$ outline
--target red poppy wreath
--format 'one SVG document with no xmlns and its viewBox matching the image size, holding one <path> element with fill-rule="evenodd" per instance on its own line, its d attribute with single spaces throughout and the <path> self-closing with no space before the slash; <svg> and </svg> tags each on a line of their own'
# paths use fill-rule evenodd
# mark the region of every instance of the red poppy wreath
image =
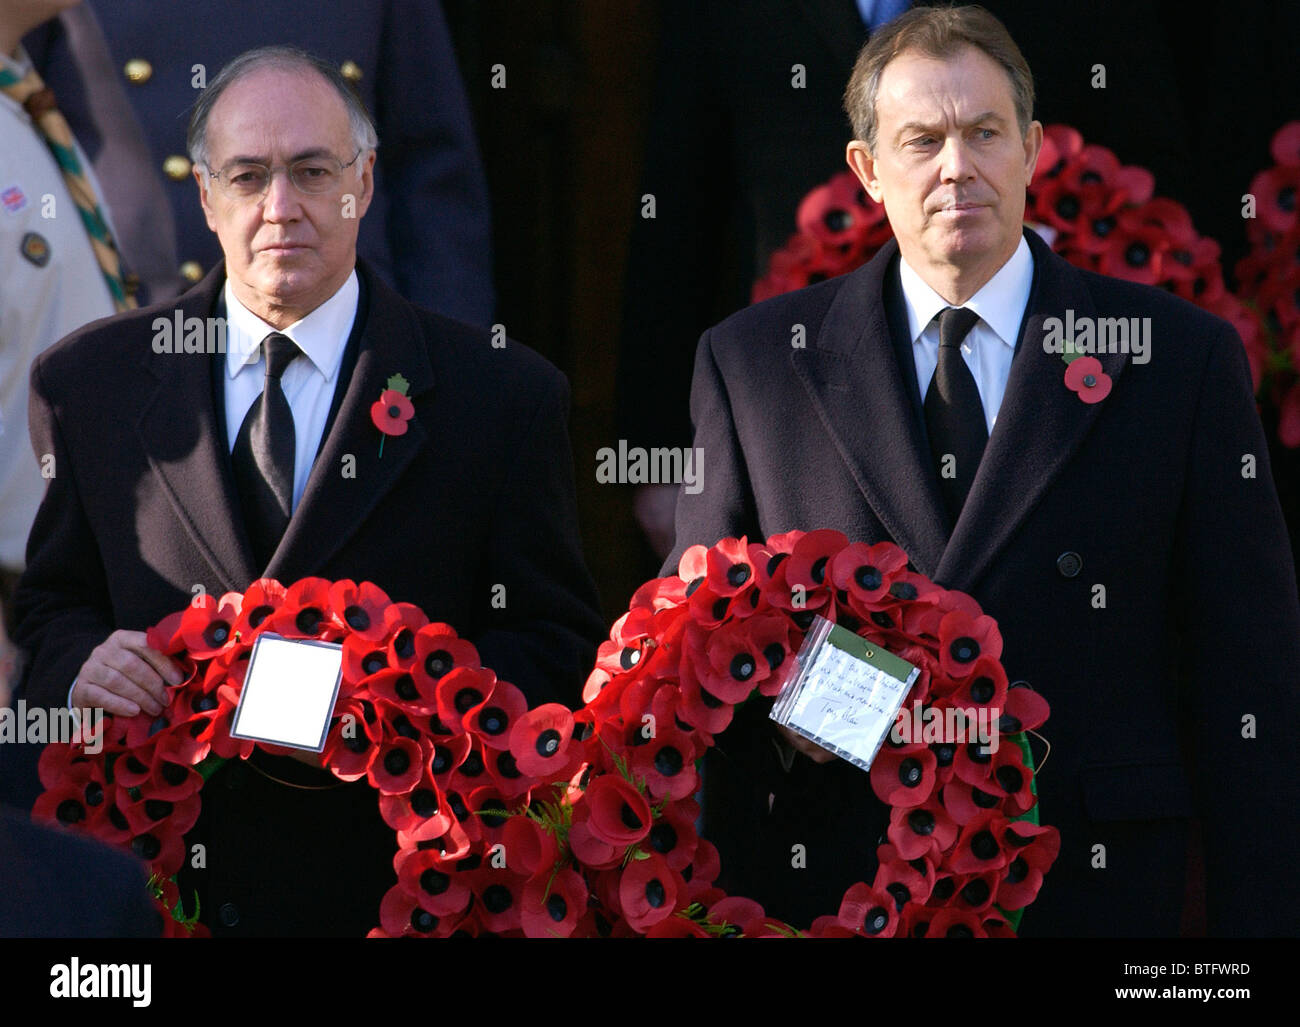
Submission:
<svg viewBox="0 0 1300 1027">
<path fill-rule="evenodd" d="M 197 821 L 204 779 L 223 760 L 248 757 L 254 744 L 228 735 L 253 644 L 261 632 L 342 643 L 342 684 L 321 762 L 343 781 L 367 778 L 396 837 L 396 883 L 383 898 L 372 937 L 473 935 L 574 936 L 1006 936 L 1036 894 L 1060 847 L 1057 829 L 1037 824 L 1032 765 L 1022 734 L 1046 721 L 1047 703 L 1028 687 L 1008 687 L 996 624 L 964 593 L 943 589 L 908 568 L 905 554 L 893 544 L 851 543 L 838 531 L 778 534 L 762 544 L 733 539 L 686 552 L 675 575 L 642 585 L 600 649 L 577 713 L 552 703 L 530 710 L 521 691 L 482 666 L 472 644 L 371 584 L 307 578 L 289 587 L 261 579 L 242 595 L 207 596 L 149 629 L 149 645 L 176 658 L 189 673 L 159 717 L 104 718 L 103 750 L 91 756 L 84 743 L 47 746 L 39 766 L 44 791 L 33 813 L 128 849 L 151 865 L 155 896 L 172 934 L 207 933 L 178 907 L 174 876 L 185 855 L 183 836 Z M 839 907 L 802 931 L 767 916 L 759 904 L 713 887 L 721 867 L 716 847 L 696 834 L 699 759 L 750 696 L 775 696 L 792 672 L 804 635 L 817 614 L 878 643 L 921 669 L 903 707 L 986 709 L 1019 744 L 986 749 L 889 739 L 871 766 L 870 784 L 892 815 L 874 879 L 848 888 Z"/>
</svg>

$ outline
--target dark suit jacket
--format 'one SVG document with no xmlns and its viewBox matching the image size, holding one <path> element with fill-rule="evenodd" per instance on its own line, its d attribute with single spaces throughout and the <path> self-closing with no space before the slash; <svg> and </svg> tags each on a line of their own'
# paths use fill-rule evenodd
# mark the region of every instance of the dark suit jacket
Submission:
<svg viewBox="0 0 1300 1027">
<path fill-rule="evenodd" d="M 1205 826 L 1209 927 L 1212 933 L 1293 934 L 1300 928 L 1300 901 L 1290 884 L 1300 788 L 1289 768 L 1288 741 L 1299 728 L 1300 615 L 1288 544 L 1239 339 L 1227 324 L 1164 292 L 1076 270 L 1029 233 L 1035 277 L 1004 399 L 966 505 L 950 540 L 924 430 L 914 364 L 897 309 L 887 314 L 897 243 L 854 273 L 746 309 L 705 333 L 698 347 L 692 397 L 696 444 L 705 450 L 703 490 L 679 500 L 676 551 L 731 535 L 762 537 L 793 529 L 837 528 L 853 539 L 897 542 L 922 574 L 973 595 L 1000 624 L 1009 679 L 1027 681 L 1049 701 L 1051 757 L 1038 778 L 1042 819 L 1061 830 L 1062 852 L 1024 926 L 1026 934 L 1177 934 L 1183 889 L 1187 818 L 1199 814 Z M 812 913 L 828 912 L 849 882 L 869 877 L 880 808 L 866 797 L 868 778 L 844 764 L 819 771 L 800 756 L 790 779 L 771 769 L 768 736 L 754 724 L 721 736 L 728 767 L 713 775 L 723 794 L 706 795 L 706 817 L 762 854 L 740 852 L 741 865 L 761 864 L 747 886 L 775 888 L 794 907 L 821 885 Z M 1099 404 L 1086 405 L 1063 385 L 1064 361 L 1043 349 L 1044 319 L 1069 310 L 1078 317 L 1151 317 L 1150 361 L 1135 365 L 1125 353 L 1100 356 L 1114 390 Z M 785 806 L 814 805 L 826 814 L 773 828 L 786 791 Z M 808 844 L 808 871 L 790 870 L 790 844 Z M 1081 572 L 1068 578 L 1058 559 L 1068 551 L 1081 559 Z M 790 345 L 795 323 L 806 327 L 807 349 Z M 1105 608 L 1094 607 L 1097 585 L 1105 585 Z M 1247 715 L 1257 724 L 1253 737 L 1242 737 Z"/>
<path fill-rule="evenodd" d="M 362 71 L 355 88 L 375 121 L 379 137 L 374 200 L 360 230 L 359 253 L 409 300 L 445 315 L 482 326 L 492 322 L 493 295 L 488 195 L 468 105 L 447 26 L 438 0 L 218 0 L 195 0 L 181 9 L 160 0 L 92 3 L 113 59 L 112 67 L 142 129 L 153 171 L 158 176 L 168 155 L 184 155 L 189 112 L 197 95 L 194 66 L 201 65 L 209 82 L 230 59 L 254 47 L 284 43 L 303 48 L 338 66 L 350 60 Z M 54 20 L 25 39 L 34 63 L 59 98 L 60 108 L 97 169 L 121 142 L 115 135 L 140 129 L 111 114 L 98 94 L 96 67 L 84 44 Z M 174 226 L 176 261 L 197 261 L 205 271 L 221 259 L 220 249 L 196 201 L 194 180 L 187 174 L 182 180 L 162 179 Z M 145 177 L 114 174 L 110 166 L 105 184 L 110 208 L 136 209 L 140 193 L 159 186 Z M 123 72 L 131 59 L 147 59 L 153 70 L 146 82 L 131 82 Z M 155 247 L 172 228 L 160 225 L 154 212 Z"/>
<path fill-rule="evenodd" d="M 533 704 L 555 698 L 574 705 L 604 629 L 577 533 L 571 454 L 567 435 L 568 389 L 560 372 L 515 341 L 495 349 L 489 334 L 411 306 L 360 263 L 366 305 L 356 364 L 286 534 L 264 573 L 287 583 L 309 575 L 374 581 L 396 601 L 416 603 L 432 620 L 445 621 L 478 644 L 484 663 L 525 690 Z M 262 573 L 250 554 L 207 356 L 153 353 L 151 323 L 173 311 L 158 306 L 89 325 L 45 352 L 33 366 L 30 423 L 35 452 L 55 454 L 56 468 L 29 539 L 28 566 L 16 595 L 16 642 L 30 655 L 24 693 L 28 702 L 59 707 L 87 654 L 115 628 L 143 629 L 190 601 L 195 583 L 214 594 L 243 589 Z M 369 412 L 390 375 L 406 376 L 415 412 L 405 435 L 382 440 Z M 247 845 L 221 859 L 209 850 L 209 880 L 236 873 L 237 856 L 255 861 L 261 841 L 226 826 L 212 844 L 234 837 Z M 211 313 L 225 274 L 220 267 L 177 301 L 185 317 Z M 386 845 L 379 858 L 385 866 L 396 844 L 377 819 L 375 794 L 364 786 L 345 820 L 365 816 Z M 323 807 L 316 828 L 304 824 L 301 837 L 325 830 L 342 838 L 359 833 Z M 294 801 L 262 827 L 262 837 L 309 800 L 295 791 Z M 324 859 L 319 874 L 343 880 L 345 861 Z M 255 890 L 262 877 L 250 863 L 243 882 Z M 220 792 L 215 777 L 205 790 L 205 809 Z M 496 585 L 506 588 L 503 609 L 492 604 Z M 378 896 L 362 907 L 375 924 Z M 314 882 L 311 871 L 294 870 L 295 877 Z"/>
<path fill-rule="evenodd" d="M 145 871 L 139 860 L 91 840 L 31 822 L 21 812 L 0 806 L 0 866 L 4 866 L 5 884 L 0 890 L 0 938 L 159 937 L 163 924 L 148 897 Z"/>
</svg>

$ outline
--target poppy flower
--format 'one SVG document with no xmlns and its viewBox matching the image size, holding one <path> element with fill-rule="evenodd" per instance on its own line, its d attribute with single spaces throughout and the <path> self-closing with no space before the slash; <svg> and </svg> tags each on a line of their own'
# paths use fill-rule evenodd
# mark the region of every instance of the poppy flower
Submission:
<svg viewBox="0 0 1300 1027">
<path fill-rule="evenodd" d="M 437 715 L 442 723 L 454 733 L 458 734 L 465 731 L 464 716 L 490 697 L 496 684 L 496 675 L 486 668 L 467 666 L 458 666 L 438 678 L 435 690 Z"/>
<path fill-rule="evenodd" d="M 409 669 L 416 659 L 415 640 L 416 632 L 429 623 L 428 617 L 414 604 L 399 602 L 388 605 L 383 612 L 383 636 L 387 643 L 391 665 Z"/>
<path fill-rule="evenodd" d="M 383 794 L 401 794 L 410 790 L 421 778 L 424 756 L 420 743 L 414 739 L 398 736 L 385 739 L 367 768 L 367 776 L 371 785 Z"/>
<path fill-rule="evenodd" d="M 682 800 L 694 793 L 698 786 L 698 776 L 694 765 L 695 749 L 688 736 L 669 724 L 668 728 L 660 728 L 647 743 L 631 749 L 630 770 L 635 779 L 644 781 L 651 795 L 657 800 L 665 799 Z"/>
<path fill-rule="evenodd" d="M 947 907 L 934 912 L 921 936 L 928 938 L 979 938 L 988 937 L 980 914 L 969 910 Z"/>
<path fill-rule="evenodd" d="M 395 938 L 407 936 L 426 937 L 447 937 L 456 925 L 456 917 L 440 917 L 425 909 L 399 884 L 389 889 L 380 903 L 380 918 L 382 930 L 388 937 Z"/>
<path fill-rule="evenodd" d="M 622 860 L 624 848 L 606 841 L 592 830 L 589 823 L 589 809 L 585 806 L 580 806 L 574 810 L 573 820 L 568 839 L 569 846 L 575 858 L 585 867 L 598 870 L 617 866 Z"/>
<path fill-rule="evenodd" d="M 324 747 L 321 754 L 322 764 L 341 780 L 354 781 L 366 776 L 371 762 L 378 752 L 383 733 L 382 725 L 374 713 L 373 705 L 354 698 L 340 700 L 336 706 Z"/>
<path fill-rule="evenodd" d="M 431 773 L 445 790 L 450 784 L 452 776 L 464 763 L 475 750 L 473 738 L 467 734 L 431 738 L 432 753 L 429 759 Z"/>
<path fill-rule="evenodd" d="M 899 912 L 893 897 L 887 892 L 877 890 L 861 882 L 850 887 L 844 894 L 837 916 L 837 921 L 846 928 L 858 934 L 869 937 L 891 937 L 896 933 L 899 923 Z"/>
<path fill-rule="evenodd" d="M 735 620 L 707 633 L 695 625 L 690 626 L 704 638 L 703 644 L 707 659 L 696 664 L 701 685 L 714 695 L 726 702 L 737 703 L 747 698 L 760 682 L 771 674 L 771 663 L 755 643 L 748 620 Z M 785 646 L 774 642 L 774 652 L 784 661 Z M 693 632 L 688 630 L 688 639 Z"/>
<path fill-rule="evenodd" d="M 282 605 L 264 621 L 264 630 L 292 638 L 314 638 L 332 641 L 337 640 L 345 633 L 342 622 L 336 618 L 330 599 L 330 582 L 322 578 L 309 577 L 300 580 L 288 588 Z"/>
<path fill-rule="evenodd" d="M 509 749 L 522 773 L 542 779 L 570 764 L 573 755 L 569 745 L 574 729 L 573 715 L 569 709 L 560 704 L 550 703 L 538 707 L 516 720 L 509 734 Z"/>
<path fill-rule="evenodd" d="M 829 589 L 828 569 L 831 559 L 848 545 L 847 537 L 842 532 L 831 530 L 818 530 L 806 533 L 795 546 L 786 565 L 786 582 L 792 588 L 803 587 L 811 601 L 812 595 Z"/>
<path fill-rule="evenodd" d="M 476 899 L 474 912 L 485 929 L 498 935 L 521 927 L 522 894 L 527 881 L 506 869 L 494 869 L 486 865 L 471 874 L 471 885 Z"/>
<path fill-rule="evenodd" d="M 422 909 L 440 918 L 446 917 L 453 918 L 465 912 L 470 902 L 471 892 L 468 874 L 456 871 L 453 864 L 442 857 L 436 849 L 415 849 L 397 865 L 398 885 Z"/>
<path fill-rule="evenodd" d="M 605 774 L 592 779 L 583 796 L 583 802 L 589 811 L 589 826 L 597 837 L 611 845 L 624 847 L 637 844 L 648 834 L 652 821 L 649 806 L 644 796 L 631 784 L 615 774 Z"/>
<path fill-rule="evenodd" d="M 1002 909 L 1011 910 L 1023 908 L 1033 901 L 1042 883 L 1043 875 L 1055 861 L 1060 852 L 1060 837 L 1057 828 L 1018 821 L 1007 825 L 1001 834 L 1007 854 L 1007 861 L 997 885 L 996 902 Z"/>
<path fill-rule="evenodd" d="M 994 619 L 986 615 L 972 617 L 966 610 L 954 610 L 944 615 L 939 625 L 938 650 L 943 671 L 954 679 L 965 679 L 979 666 L 977 662 L 982 655 L 996 660 L 1001 656 L 1003 642 Z"/>
<path fill-rule="evenodd" d="M 379 810 L 385 822 L 396 831 L 401 831 L 417 842 L 426 841 L 441 837 L 451 826 L 453 819 L 448 805 L 437 783 L 425 770 L 420 780 L 407 791 L 400 793 L 381 793 L 379 797 Z"/>
<path fill-rule="evenodd" d="M 733 596 L 751 589 L 755 586 L 755 570 L 749 559 L 747 539 L 727 538 L 721 540 L 706 552 L 706 579 L 711 590 L 718 596 Z"/>
<path fill-rule="evenodd" d="M 503 827 L 501 841 L 505 848 L 505 855 L 508 867 L 515 873 L 528 877 L 552 869 L 558 857 L 558 847 L 555 837 L 542 825 L 527 815 L 511 816 Z"/>
<path fill-rule="evenodd" d="M 936 770 L 937 761 L 933 752 L 923 744 L 912 742 L 914 748 L 899 750 L 885 745 L 877 754 L 870 767 L 870 778 L 873 791 L 886 804 L 897 807 L 919 806 L 929 798 L 937 784 Z"/>
<path fill-rule="evenodd" d="M 730 723 L 734 713 L 734 705 L 723 700 L 701 685 L 690 662 L 682 663 L 680 684 L 681 698 L 681 718 L 697 730 L 713 735 L 722 732 Z"/>
<path fill-rule="evenodd" d="M 274 579 L 264 578 L 253 582 L 245 592 L 239 605 L 239 615 L 234 625 L 234 633 L 239 637 L 241 644 L 250 645 L 261 631 L 265 629 L 267 620 L 285 601 L 288 590 L 280 583 Z"/>
<path fill-rule="evenodd" d="M 685 890 L 680 876 L 670 868 L 661 856 L 652 853 L 643 859 L 632 859 L 623 870 L 618 884 L 618 907 L 631 927 L 641 932 L 672 915 L 678 906 L 679 895 Z"/>
<path fill-rule="evenodd" d="M 1257 199 L 1257 215 L 1263 227 L 1280 235 L 1297 225 L 1297 196 L 1300 191 L 1300 166 L 1279 165 L 1260 172 L 1252 179 L 1250 191 Z"/>
<path fill-rule="evenodd" d="M 135 834 L 130 838 L 127 848 L 139 859 L 147 863 L 162 876 L 169 877 L 177 872 L 185 860 L 186 850 L 182 834 L 163 821 L 146 830 Z"/>
<path fill-rule="evenodd" d="M 412 673 L 426 675 L 429 681 L 435 684 L 453 670 L 462 667 L 477 668 L 481 666 L 477 649 L 468 641 L 460 638 L 446 624 L 432 623 L 419 628 L 415 636 L 415 661 Z"/>
<path fill-rule="evenodd" d="M 182 835 L 189 831 L 197 821 L 200 809 L 200 800 L 197 790 L 177 801 L 164 799 L 150 793 L 147 786 L 142 790 L 141 798 L 135 801 L 128 801 L 121 805 L 122 812 L 133 832 L 140 834 L 152 831 L 156 828 L 176 832 Z"/>
<path fill-rule="evenodd" d="M 943 866 L 955 874 L 977 874 L 999 870 L 1006 865 L 1008 858 L 1002 843 L 1002 832 L 1008 823 L 1008 819 L 995 810 L 988 810 L 963 825 L 955 846 L 946 856 Z"/>
<path fill-rule="evenodd" d="M 643 936 L 647 938 L 693 938 L 706 939 L 711 937 L 708 930 L 686 916 L 674 915 L 659 921 L 648 929 Z"/>
<path fill-rule="evenodd" d="M 186 611 L 182 610 L 168 615 L 146 631 L 146 646 L 166 655 L 175 655 L 186 652 L 187 647 L 180 633 L 180 627 Z"/>
<path fill-rule="evenodd" d="M 391 602 L 387 594 L 372 582 L 364 581 L 359 584 L 350 580 L 344 579 L 333 583 L 329 588 L 330 606 L 335 616 L 344 623 L 352 633 L 372 641 L 378 641 L 386 637 L 385 613 Z"/>
<path fill-rule="evenodd" d="M 391 388 L 382 391 L 379 399 L 371 406 L 371 418 L 376 427 L 387 436 L 400 436 L 405 434 L 408 428 L 408 423 L 414 415 L 414 408 L 410 399 L 401 392 Z"/>
<path fill-rule="evenodd" d="M 237 594 L 227 594 L 219 600 L 206 592 L 195 598 L 183 613 L 178 630 L 180 637 L 191 657 L 196 660 L 211 659 L 234 641 L 234 628 L 239 616 L 240 608 Z"/>
<path fill-rule="evenodd" d="M 504 750 L 484 749 L 484 760 L 490 780 L 495 784 L 503 798 L 516 799 L 528 792 L 533 786 L 536 779 L 523 773 L 518 767 L 516 759 L 508 749 Z"/>
<path fill-rule="evenodd" d="M 927 860 L 906 861 L 901 859 L 893 846 L 887 844 L 880 847 L 877 854 L 878 860 L 877 872 L 871 887 L 878 894 L 888 894 L 894 903 L 895 909 L 901 914 L 909 903 L 923 903 L 929 900 L 936 878 L 934 864 Z"/>
<path fill-rule="evenodd" d="M 580 917 L 586 910 L 588 899 L 587 887 L 581 875 L 566 866 L 552 876 L 548 868 L 529 878 L 520 897 L 520 919 L 525 936 L 532 938 L 568 937 L 574 932 Z"/>
<path fill-rule="evenodd" d="M 1050 711 L 1049 705 L 1043 697 L 1022 680 L 1008 685 L 1004 708 L 997 728 L 1004 735 L 1012 735 L 1025 730 L 1032 730 L 1041 726 L 1048 718 Z"/>
<path fill-rule="evenodd" d="M 767 916 L 763 907 L 757 902 L 751 899 L 737 896 L 729 896 L 710 905 L 706 917 L 706 922 L 725 929 L 722 937 L 741 936 L 755 936 L 762 928 Z"/>
<path fill-rule="evenodd" d="M 517 687 L 507 682 L 498 681 L 489 698 L 469 711 L 462 720 L 465 726 L 484 746 L 496 750 L 509 750 L 510 733 L 514 726 L 528 711 L 527 699 Z"/>
<path fill-rule="evenodd" d="M 450 865 L 471 857 L 472 842 L 458 821 L 453 820 L 446 833 L 436 838 L 420 841 L 400 830 L 397 831 L 398 853 L 395 857 L 395 868 L 399 869 L 403 850 L 427 851 L 432 853 L 441 861 Z"/>
<path fill-rule="evenodd" d="M 902 859 L 911 860 L 946 851 L 957 837 L 959 829 L 937 798 L 932 795 L 923 805 L 911 809 L 893 808 L 890 814 L 890 825 L 886 832 L 888 840 L 897 850 Z"/>
<path fill-rule="evenodd" d="M 434 687 L 408 671 L 398 668 L 389 668 L 386 663 L 384 668 L 362 679 L 358 684 L 366 689 L 371 699 L 380 699 L 395 708 L 413 716 L 434 714 L 438 709 L 437 699 Z"/>
<path fill-rule="evenodd" d="M 835 587 L 848 593 L 850 600 L 864 617 L 888 596 L 890 587 L 907 565 L 907 557 L 900 547 L 890 542 L 883 542 L 872 545 L 856 541 L 836 554 L 830 563 L 830 578 Z"/>
</svg>

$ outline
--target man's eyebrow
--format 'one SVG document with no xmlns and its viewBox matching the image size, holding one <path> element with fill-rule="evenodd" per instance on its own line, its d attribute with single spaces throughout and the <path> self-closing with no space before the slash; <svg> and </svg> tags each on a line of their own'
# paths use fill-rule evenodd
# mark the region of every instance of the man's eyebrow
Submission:
<svg viewBox="0 0 1300 1027">
<path fill-rule="evenodd" d="M 909 121 L 900 126 L 896 134 L 900 137 L 910 132 L 925 132 L 934 133 L 940 131 L 940 123 L 931 123 L 916 121 Z M 1002 125 L 1006 123 L 1006 119 L 990 109 L 962 122 L 959 127 L 969 127 L 983 123 L 992 122 Z"/>
<path fill-rule="evenodd" d="M 317 157 L 334 156 L 333 152 L 325 147 L 314 147 L 296 153 L 289 158 L 288 163 L 295 163 L 301 160 Z M 265 155 L 246 155 L 237 155 L 227 160 L 223 166 L 228 166 L 236 164 L 251 164 L 270 165 L 270 159 Z"/>
</svg>

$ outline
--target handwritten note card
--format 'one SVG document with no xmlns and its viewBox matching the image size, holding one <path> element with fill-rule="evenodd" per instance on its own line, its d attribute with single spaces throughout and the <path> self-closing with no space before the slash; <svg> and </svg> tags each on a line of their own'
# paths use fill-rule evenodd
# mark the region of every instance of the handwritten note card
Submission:
<svg viewBox="0 0 1300 1027">
<path fill-rule="evenodd" d="M 897 717 L 897 713 L 919 672 L 918 668 L 869 641 L 818 616 L 809 631 L 797 657 L 800 669 L 785 685 L 772 708 L 770 718 L 866 771 Z"/>
</svg>

